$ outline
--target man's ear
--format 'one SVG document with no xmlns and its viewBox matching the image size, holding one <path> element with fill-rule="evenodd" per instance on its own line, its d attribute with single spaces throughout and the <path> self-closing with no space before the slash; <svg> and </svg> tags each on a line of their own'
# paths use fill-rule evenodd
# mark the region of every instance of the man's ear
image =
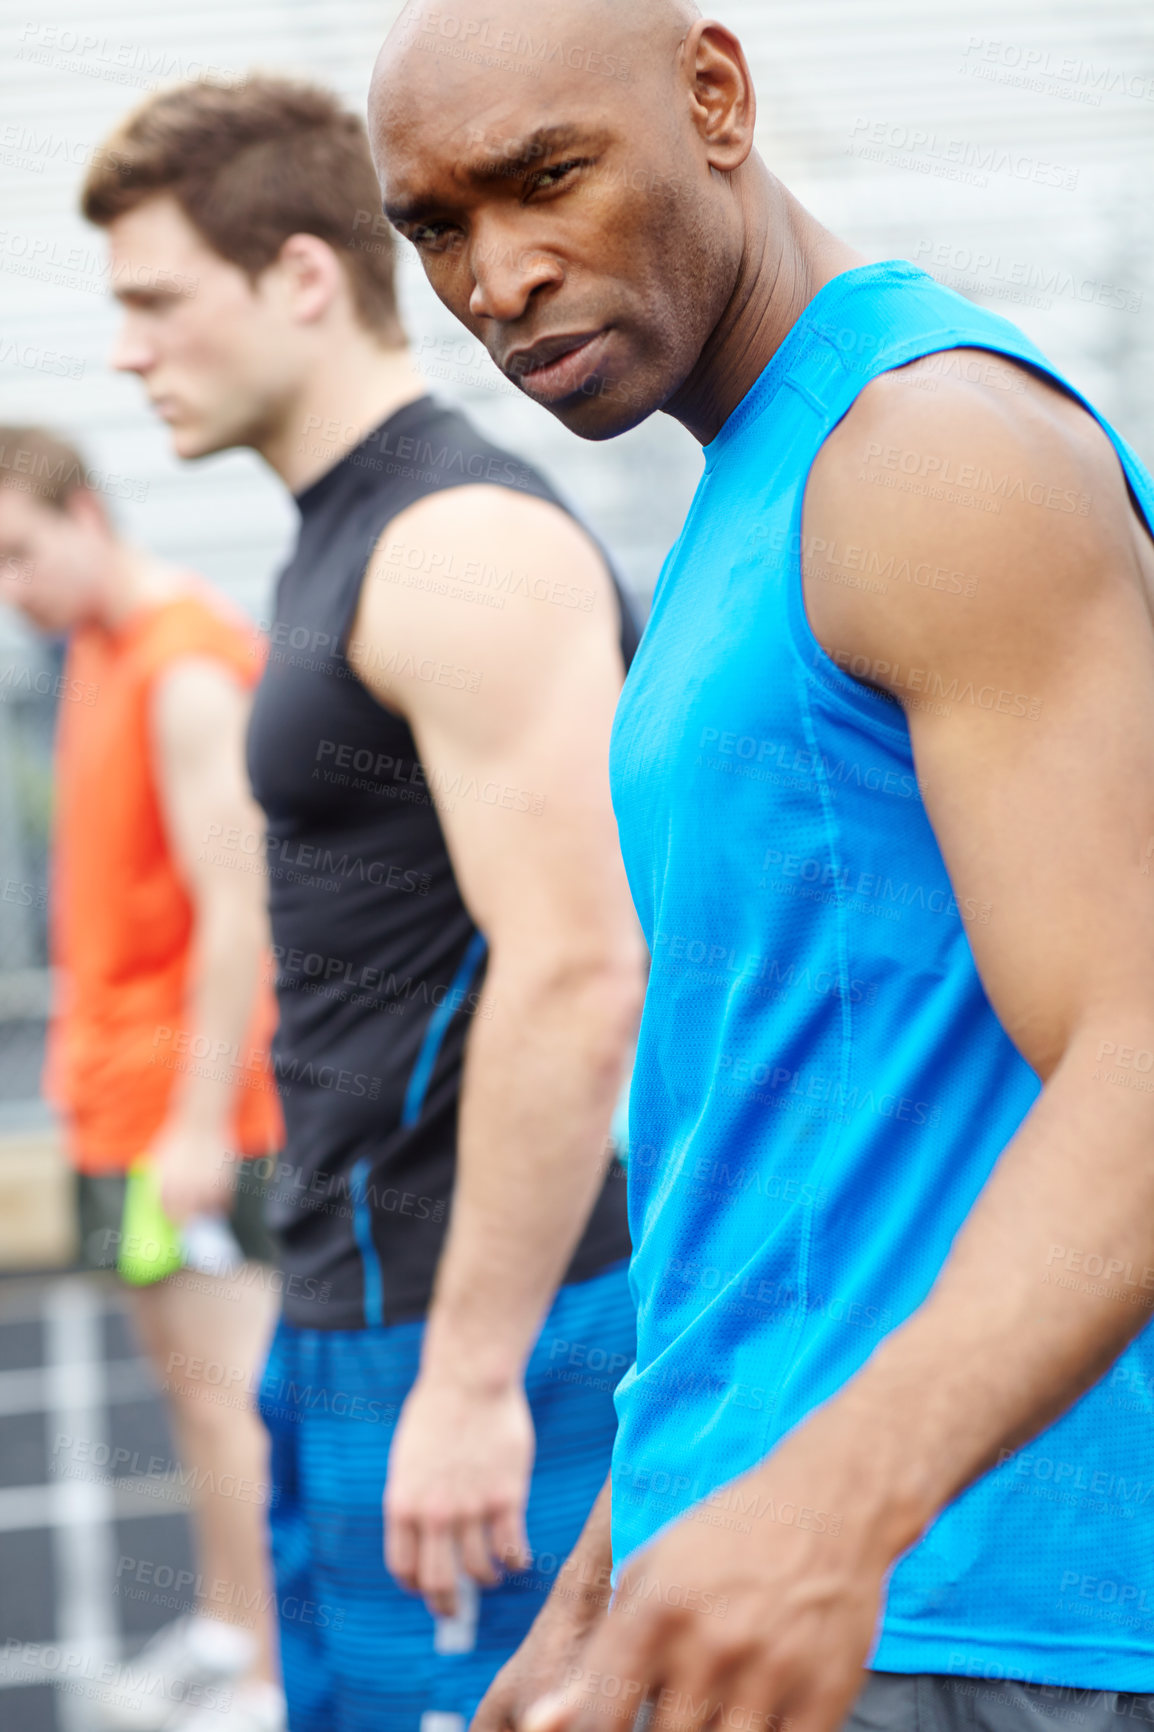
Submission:
<svg viewBox="0 0 1154 1732">
<path fill-rule="evenodd" d="M 318 236 L 303 232 L 291 235 L 285 240 L 274 262 L 263 276 L 274 276 L 294 319 L 303 324 L 313 323 L 325 316 L 333 304 L 347 290 L 343 269 L 333 248 Z"/>
<path fill-rule="evenodd" d="M 82 486 L 73 491 L 64 502 L 64 510 L 80 526 L 86 529 L 97 529 L 106 536 L 112 536 L 112 522 L 105 502 L 96 492 L 87 486 Z"/>
<path fill-rule="evenodd" d="M 689 31 L 680 49 L 683 75 L 689 82 L 692 117 L 706 149 L 710 166 L 722 172 L 731 172 L 742 166 L 753 148 L 756 113 L 755 90 L 741 44 L 729 30 L 712 20 L 698 20 Z"/>
</svg>

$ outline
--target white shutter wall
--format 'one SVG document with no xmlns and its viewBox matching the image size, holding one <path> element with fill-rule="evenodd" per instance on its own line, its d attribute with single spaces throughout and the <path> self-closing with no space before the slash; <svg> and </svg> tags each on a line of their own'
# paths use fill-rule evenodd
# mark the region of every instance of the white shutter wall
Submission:
<svg viewBox="0 0 1154 1732">
<path fill-rule="evenodd" d="M 720 15 L 744 40 L 760 94 L 760 145 L 768 163 L 815 213 L 871 257 L 908 256 L 1022 325 L 1154 463 L 1154 9 L 1148 0 L 939 0 L 721 0 Z M 102 277 L 104 238 L 80 221 L 74 205 L 86 161 L 123 112 L 157 84 L 211 72 L 235 77 L 254 67 L 319 77 L 363 105 L 373 59 L 399 0 L 272 0 L 160 10 L 139 0 L 86 0 L 65 8 L 41 0 L 12 0 L 0 18 L 0 421 L 45 422 L 76 438 L 121 499 L 116 508 L 127 532 L 163 554 L 197 567 L 260 618 L 267 610 L 273 574 L 293 535 L 294 511 L 256 458 L 244 452 L 183 466 L 168 454 L 166 432 L 150 417 L 136 381 L 111 374 L 104 363 L 116 319 Z M 635 591 L 647 597 L 700 473 L 700 452 L 686 433 L 661 416 L 610 446 L 585 444 L 514 392 L 432 296 L 408 248 L 400 248 L 402 301 L 415 352 L 438 393 L 463 403 L 490 434 L 538 460 L 602 534 Z M 0 1127 L 35 1086 L 46 977 L 41 971 L 44 823 L 51 700 L 7 688 L 14 671 L 36 671 L 46 691 L 54 672 L 41 645 L 0 608 L 0 1049 Z"/>
<path fill-rule="evenodd" d="M 1154 11 L 1145 0 L 1102 0 L 1092 10 L 1065 0 L 948 0 L 932 10 L 910 0 L 727 0 L 718 14 L 743 37 L 759 89 L 761 147 L 769 163 L 813 210 L 872 257 L 907 255 L 1021 324 L 1115 419 L 1148 460 L 1154 459 L 1154 211 Z M 234 77 L 255 66 L 321 77 L 361 105 L 378 43 L 399 6 L 328 0 L 158 10 L 137 0 L 61 7 L 25 0 L 9 9 L 0 36 L 0 417 L 47 421 L 80 438 L 98 469 L 129 480 L 136 495 L 117 506 L 126 529 L 161 552 L 194 564 L 257 614 L 265 609 L 271 576 L 292 532 L 293 515 L 274 482 L 247 453 L 178 465 L 133 380 L 111 375 L 103 365 L 115 319 L 100 276 L 104 241 L 74 213 L 84 161 L 122 112 L 154 85 L 212 69 Z M 465 403 L 489 432 L 532 454 L 588 513 L 639 592 L 648 593 L 700 471 L 698 450 L 679 428 L 660 418 L 611 446 L 586 445 L 506 387 L 428 291 L 410 255 L 401 270 L 407 325 L 436 391 Z"/>
</svg>

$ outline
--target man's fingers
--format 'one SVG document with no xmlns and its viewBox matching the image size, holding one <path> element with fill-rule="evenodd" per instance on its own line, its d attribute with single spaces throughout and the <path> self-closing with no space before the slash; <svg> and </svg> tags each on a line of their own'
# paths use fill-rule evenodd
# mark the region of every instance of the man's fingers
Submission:
<svg viewBox="0 0 1154 1732">
<path fill-rule="evenodd" d="M 455 1617 L 458 1607 L 458 1557 L 453 1530 L 442 1522 L 433 1523 L 427 1520 L 421 1524 L 418 1537 L 417 1579 L 419 1591 L 433 1613 L 441 1617 Z"/>
<path fill-rule="evenodd" d="M 498 1513 L 490 1522 L 490 1541 L 492 1553 L 507 1571 L 515 1573 L 527 1569 L 533 1560 L 528 1542 L 522 1509 L 507 1508 Z"/>
<path fill-rule="evenodd" d="M 530 1705 L 521 1718 L 517 1732 L 558 1732 L 566 1725 L 573 1707 L 570 1697 L 563 1691 L 556 1691 L 540 1697 Z"/>
<path fill-rule="evenodd" d="M 847 1673 L 840 1668 L 823 1667 L 818 1675 L 789 1690 L 779 1684 L 773 1693 L 772 1718 L 766 1721 L 766 1732 L 780 1732 L 788 1721 L 788 1732 L 838 1732 L 848 1718 L 866 1678 L 865 1670 L 858 1669 Z"/>
<path fill-rule="evenodd" d="M 457 1536 L 461 1564 L 466 1573 L 482 1585 L 493 1586 L 500 1578 L 500 1571 L 494 1566 L 493 1557 L 497 1547 L 491 1546 L 487 1537 L 485 1524 L 479 1517 L 463 1521 L 459 1526 Z"/>
<path fill-rule="evenodd" d="M 189 1212 L 185 1193 L 183 1187 L 178 1181 L 167 1179 L 162 1175 L 158 1187 L 158 1192 L 162 1208 L 169 1220 L 177 1224 L 181 1224 Z"/>
<path fill-rule="evenodd" d="M 612 1717 L 614 1732 L 630 1732 L 639 1710 L 653 1683 L 653 1659 L 657 1638 L 656 1624 L 611 1614 L 583 1653 L 581 1661 L 567 1668 L 563 1691 L 534 1703 L 522 1719 L 520 1732 L 604 1732 L 606 1717 Z"/>
<path fill-rule="evenodd" d="M 653 1703 L 651 1716 L 647 1716 L 646 1732 L 698 1732 L 703 1727 L 736 1725 L 761 1727 L 760 1718 L 725 1717 L 723 1710 L 740 1697 L 734 1691 L 731 1679 L 717 1673 L 704 1654 L 695 1665 L 692 1655 L 685 1652 L 686 1644 L 676 1643 L 663 1657 L 665 1663 L 659 1677 L 651 1682 L 648 1693 Z M 777 1732 L 768 1722 L 763 1732 Z"/>
<path fill-rule="evenodd" d="M 410 1520 L 389 1514 L 387 1500 L 385 1506 L 385 1566 L 401 1585 L 414 1593 L 417 1588 L 418 1543 L 416 1525 Z"/>
<path fill-rule="evenodd" d="M 864 1673 L 845 1674 L 842 1667 L 830 1664 L 828 1653 L 815 1663 L 810 1655 L 784 1664 L 770 1651 L 745 1662 L 712 1686 L 711 1707 L 720 1725 L 758 1726 L 765 1732 L 839 1732 L 854 1704 Z"/>
</svg>

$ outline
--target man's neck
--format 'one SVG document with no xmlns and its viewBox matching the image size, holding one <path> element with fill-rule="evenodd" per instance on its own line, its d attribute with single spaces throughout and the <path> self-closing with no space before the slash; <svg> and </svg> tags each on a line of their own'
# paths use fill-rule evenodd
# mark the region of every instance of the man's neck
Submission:
<svg viewBox="0 0 1154 1732">
<path fill-rule="evenodd" d="M 106 630 L 118 633 L 140 610 L 159 605 L 180 595 L 188 588 L 188 577 L 176 568 L 128 542 L 117 540 L 112 546 L 101 587 L 95 622 Z"/>
<path fill-rule="evenodd" d="M 742 192 L 747 240 L 733 293 L 689 378 L 664 407 L 703 444 L 708 444 L 755 383 L 809 302 L 828 281 L 867 262 L 865 257 L 823 228 L 754 156 L 745 167 Z"/>
<path fill-rule="evenodd" d="M 428 388 L 418 373 L 408 347 L 387 348 L 360 336 L 330 350 L 277 424 L 256 448 L 293 494 L 299 494 L 354 449 L 374 429 L 405 404 L 425 395 Z"/>
</svg>

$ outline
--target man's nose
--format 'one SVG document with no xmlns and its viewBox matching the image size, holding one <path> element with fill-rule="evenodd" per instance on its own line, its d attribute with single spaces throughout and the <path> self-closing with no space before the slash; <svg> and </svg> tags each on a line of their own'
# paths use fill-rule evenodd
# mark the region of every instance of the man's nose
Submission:
<svg viewBox="0 0 1154 1732">
<path fill-rule="evenodd" d="M 541 248 L 526 245 L 510 226 L 493 222 L 475 231 L 469 255 L 474 281 L 468 311 L 473 318 L 487 318 L 502 323 L 513 323 L 524 315 L 534 294 L 542 288 L 559 283 L 564 275 L 560 263 Z"/>
<path fill-rule="evenodd" d="M 126 317 L 117 332 L 109 358 L 109 363 L 113 370 L 130 372 L 145 375 L 154 362 L 152 346 L 146 339 L 144 334 L 131 318 Z"/>
</svg>

